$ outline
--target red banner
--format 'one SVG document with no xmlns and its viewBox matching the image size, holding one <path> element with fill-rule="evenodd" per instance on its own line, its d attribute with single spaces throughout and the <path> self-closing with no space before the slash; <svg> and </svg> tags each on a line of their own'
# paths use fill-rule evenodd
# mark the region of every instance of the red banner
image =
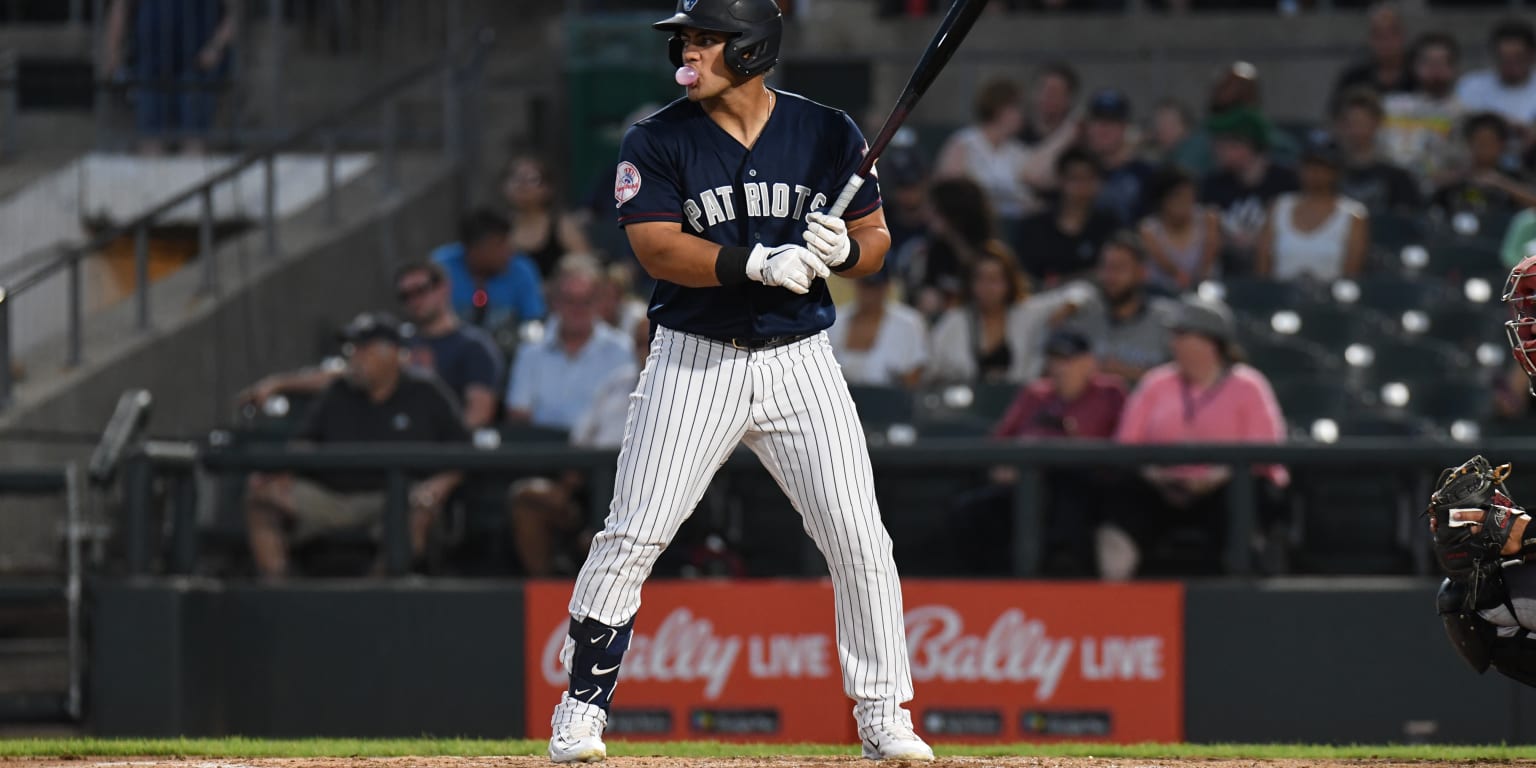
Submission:
<svg viewBox="0 0 1536 768">
<path fill-rule="evenodd" d="M 918 731 L 933 741 L 1101 740 L 1125 742 L 1182 740 L 1183 590 L 1175 584 L 908 581 L 904 584 L 907 634 L 917 698 L 910 704 Z M 784 581 L 648 583 L 632 646 L 624 661 L 610 719 L 609 735 L 642 739 L 698 739 L 848 743 L 856 741 L 850 702 L 842 692 L 829 582 Z M 527 586 L 528 735 L 548 736 L 550 711 L 567 682 L 557 656 L 568 625 L 569 583 L 547 582 Z"/>
</svg>

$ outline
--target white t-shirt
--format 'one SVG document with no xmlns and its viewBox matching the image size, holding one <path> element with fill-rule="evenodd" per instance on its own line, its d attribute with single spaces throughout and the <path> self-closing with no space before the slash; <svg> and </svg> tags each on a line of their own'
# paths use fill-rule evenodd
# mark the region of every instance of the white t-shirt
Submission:
<svg viewBox="0 0 1536 768">
<path fill-rule="evenodd" d="M 921 314 L 912 308 L 897 303 L 886 303 L 884 315 L 873 345 L 868 350 L 850 350 L 847 346 L 848 327 L 853 317 L 852 308 L 839 309 L 834 324 L 828 331 L 829 340 L 847 382 L 856 385 L 881 386 L 895 386 L 901 383 L 900 378 L 916 368 L 926 365 L 928 360 L 927 333 Z"/>
<path fill-rule="evenodd" d="M 1023 169 L 1030 156 L 1030 150 L 1019 140 L 1010 138 L 995 146 L 988 140 L 979 127 L 971 126 L 960 129 L 948 139 L 964 148 L 966 161 L 966 175 L 978 184 L 986 193 L 997 215 L 1004 218 L 1020 218 L 1038 208 L 1038 201 L 1033 191 L 1021 178 Z"/>
<path fill-rule="evenodd" d="M 1529 125 L 1536 120 L 1536 73 L 1531 76 L 1523 83 L 1516 86 L 1507 86 L 1500 80 L 1496 72 L 1490 69 L 1482 69 L 1464 74 L 1457 83 L 1456 98 L 1468 113 L 1487 111 L 1495 112 L 1512 122 Z"/>
<path fill-rule="evenodd" d="M 1295 229 L 1293 222 L 1293 212 L 1299 197 L 1294 193 L 1281 195 L 1275 201 L 1273 226 L 1274 238 L 1272 277 L 1277 280 L 1292 280 L 1307 274 L 1322 282 L 1341 278 L 1347 251 L 1349 234 L 1354 216 L 1365 216 L 1365 207 L 1352 199 L 1339 197 L 1334 210 L 1321 226 L 1306 232 Z"/>
</svg>

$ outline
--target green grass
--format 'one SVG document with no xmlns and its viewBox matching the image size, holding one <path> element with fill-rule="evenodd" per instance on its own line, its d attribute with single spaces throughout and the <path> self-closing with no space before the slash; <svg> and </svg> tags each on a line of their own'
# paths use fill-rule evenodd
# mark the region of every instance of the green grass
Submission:
<svg viewBox="0 0 1536 768">
<path fill-rule="evenodd" d="M 251 758 L 272 757 L 355 757 L 543 755 L 546 744 L 539 740 L 462 740 L 450 739 L 378 740 L 316 739 L 307 740 L 209 739 L 14 739 L 0 739 L 0 758 L 159 757 Z M 1536 760 L 1536 747 L 1482 746 L 1418 746 L 1204 745 L 1158 744 L 1120 745 L 1090 744 L 940 745 L 937 750 L 941 756 L 1015 756 L 1094 757 L 1132 759 L 1184 758 L 1273 759 L 1289 758 L 1323 760 L 1375 759 L 1471 762 L 1525 760 Z M 854 745 L 723 744 L 711 742 L 628 742 L 616 740 L 609 743 L 611 756 L 663 755 L 681 757 L 718 757 L 855 755 L 857 751 Z"/>
</svg>

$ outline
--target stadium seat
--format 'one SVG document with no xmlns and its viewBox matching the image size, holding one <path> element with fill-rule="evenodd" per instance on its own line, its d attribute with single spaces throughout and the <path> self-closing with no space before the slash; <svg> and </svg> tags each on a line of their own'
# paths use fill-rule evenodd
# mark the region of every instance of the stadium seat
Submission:
<svg viewBox="0 0 1536 768">
<path fill-rule="evenodd" d="M 973 386 L 974 400 L 971 410 L 975 416 L 989 423 L 994 423 L 1001 419 L 1019 392 L 1019 385 L 1010 383 L 984 383 Z"/>
<path fill-rule="evenodd" d="M 1422 310 L 1437 306 L 1453 297 L 1445 280 L 1428 277 L 1421 277 L 1401 275 L 1368 275 L 1356 281 L 1360 291 L 1358 306 L 1370 309 L 1392 318 L 1398 317 L 1405 311 L 1415 309 Z"/>
<path fill-rule="evenodd" d="M 1508 318 L 1508 313 L 1501 304 L 1485 305 L 1449 302 L 1426 310 L 1428 325 L 1423 332 L 1424 337 L 1445 342 L 1461 350 L 1473 352 L 1479 344 L 1492 343 L 1502 347 L 1506 339 L 1503 325 Z"/>
<path fill-rule="evenodd" d="M 1244 343 L 1250 364 L 1267 375 L 1276 376 L 1307 373 L 1320 373 L 1338 370 L 1338 364 L 1328 351 L 1312 342 L 1302 339 L 1272 335 L 1268 337 L 1260 337 Z"/>
<path fill-rule="evenodd" d="M 1279 375 L 1270 379 L 1283 414 L 1289 423 L 1302 430 L 1309 428 L 1313 421 L 1322 418 L 1340 419 L 1364 407 L 1361 395 L 1337 375 Z"/>
<path fill-rule="evenodd" d="M 1407 384 L 1411 395 L 1407 409 L 1446 427 L 1457 421 L 1467 421 L 1480 424 L 1492 418 L 1494 405 L 1491 389 L 1487 384 L 1475 377 L 1467 379 L 1456 378 L 1411 382 Z"/>
<path fill-rule="evenodd" d="M 1295 333 L 1296 337 L 1307 340 L 1334 354 L 1342 353 L 1349 344 L 1361 343 L 1373 346 L 1396 338 L 1392 322 L 1386 317 L 1370 309 L 1347 304 L 1329 303 L 1314 303 L 1298 307 L 1294 310 L 1300 323 Z"/>
<path fill-rule="evenodd" d="M 1428 245 L 1429 263 L 1426 271 L 1431 275 L 1457 280 L 1478 276 L 1488 279 L 1493 283 L 1496 291 L 1501 287 L 1508 270 L 1502 263 L 1497 242 L 1490 242 L 1438 239 Z"/>
<path fill-rule="evenodd" d="M 1261 319 L 1265 322 L 1276 310 L 1293 308 L 1316 299 L 1317 295 L 1312 289 L 1299 283 L 1276 281 L 1263 278 L 1235 277 L 1222 280 L 1222 284 L 1225 291 L 1224 301 L 1238 313 Z"/>
<path fill-rule="evenodd" d="M 1356 438 L 1425 437 L 1433 436 L 1436 432 L 1434 424 L 1418 416 L 1370 411 L 1357 411 L 1335 420 L 1341 439 Z"/>
<path fill-rule="evenodd" d="M 566 429 L 546 427 L 523 424 L 505 424 L 500 427 L 501 440 L 503 444 L 526 443 L 570 443 L 570 432 Z"/>
<path fill-rule="evenodd" d="M 1422 242 L 1425 235 L 1423 222 L 1418 218 L 1386 211 L 1372 214 L 1370 218 L 1370 240 L 1372 245 L 1394 255 L 1406 246 Z"/>
<path fill-rule="evenodd" d="M 1369 382 L 1381 382 L 1393 380 L 1408 380 L 1420 378 L 1427 372 L 1468 370 L 1474 367 L 1469 352 L 1463 352 L 1445 343 L 1430 338 L 1380 340 L 1371 346 L 1373 357 L 1370 365 L 1360 367 Z"/>
<path fill-rule="evenodd" d="M 1417 494 L 1417 477 L 1409 473 L 1369 473 L 1329 467 L 1299 467 L 1294 470 L 1298 514 L 1294 534 L 1297 544 L 1291 554 L 1291 563 L 1296 572 L 1320 574 L 1391 574 L 1412 571 L 1409 530 L 1424 497 Z"/>
<path fill-rule="evenodd" d="M 911 424 L 914 416 L 914 405 L 911 393 L 903 389 L 892 387 L 850 385 L 849 390 L 857 409 L 860 418 L 867 431 L 882 431 L 894 424 Z"/>
</svg>

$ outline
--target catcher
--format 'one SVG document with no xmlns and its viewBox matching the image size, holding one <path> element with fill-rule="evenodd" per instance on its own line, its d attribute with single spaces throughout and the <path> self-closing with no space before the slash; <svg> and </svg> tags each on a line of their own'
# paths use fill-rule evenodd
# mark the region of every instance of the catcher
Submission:
<svg viewBox="0 0 1536 768">
<path fill-rule="evenodd" d="M 1443 582 L 1437 597 L 1437 607 L 1453 646 L 1480 674 L 1491 666 L 1512 679 L 1536 687 L 1536 599 L 1536 529 L 1527 530 L 1532 518 L 1512 500 L 1504 484 L 1510 472 L 1510 464 L 1494 467 L 1481 455 L 1442 473 L 1427 508 L 1437 558 L 1449 577 Z"/>
</svg>

